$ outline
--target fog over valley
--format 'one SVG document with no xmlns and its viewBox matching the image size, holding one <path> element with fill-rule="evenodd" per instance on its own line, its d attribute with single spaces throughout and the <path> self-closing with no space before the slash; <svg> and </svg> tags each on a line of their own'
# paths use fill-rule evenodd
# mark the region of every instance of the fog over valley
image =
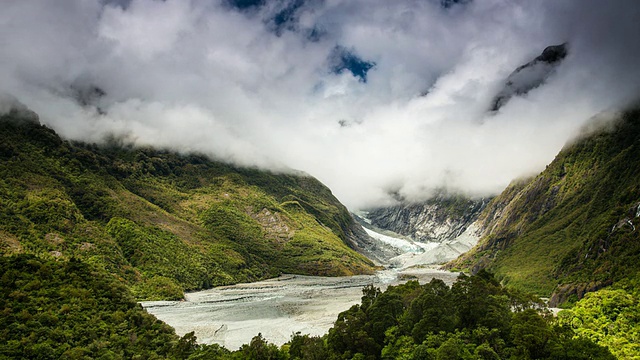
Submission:
<svg viewBox="0 0 640 360">
<path fill-rule="evenodd" d="M 302 170 L 321 180 L 351 209 L 390 204 L 397 199 L 421 200 L 439 188 L 480 196 L 497 194 L 515 178 L 540 172 L 592 116 L 616 112 L 636 101 L 640 83 L 640 41 L 640 5 L 635 1 L 569 0 L 565 1 L 313 0 L 244 1 L 232 0 L 119 0 L 11 1 L 3 2 L 0 17 L 0 89 L 4 112 L 13 97 L 40 115 L 40 120 L 66 138 L 100 142 L 113 135 L 127 142 L 201 153 L 232 163 L 281 171 Z M 510 76 L 520 66 L 533 61 L 548 46 L 566 43 L 567 54 L 552 67 L 543 64 L 526 73 Z M 496 111 L 490 111 L 494 100 L 510 78 L 509 89 L 528 84 L 539 85 L 524 93 L 515 93 Z M 544 76 L 538 83 L 530 78 Z"/>
</svg>

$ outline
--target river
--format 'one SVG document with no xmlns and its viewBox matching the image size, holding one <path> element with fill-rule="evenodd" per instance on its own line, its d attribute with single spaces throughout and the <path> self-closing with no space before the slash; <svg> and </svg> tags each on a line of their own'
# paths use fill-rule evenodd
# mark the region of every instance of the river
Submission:
<svg viewBox="0 0 640 360">
<path fill-rule="evenodd" d="M 293 275 L 286 275 L 273 279 L 258 282 L 221 287 L 185 294 L 185 301 L 165 301 L 141 302 L 148 312 L 175 328 L 177 334 L 182 335 L 194 331 L 199 343 L 210 344 L 215 343 L 234 351 L 260 333 L 268 341 L 279 346 L 290 340 L 292 334 L 298 332 L 311 335 L 323 335 L 331 328 L 339 313 L 361 302 L 363 286 L 373 285 L 382 289 L 414 279 L 424 284 L 437 277 L 450 285 L 456 280 L 458 273 L 438 270 L 436 265 L 420 265 L 432 262 L 442 262 L 442 244 L 416 242 L 388 231 L 383 234 L 373 229 L 364 228 L 372 238 L 395 249 L 397 256 L 386 260 L 395 267 L 379 271 L 375 274 L 344 277 L 328 277 Z M 445 251 L 446 255 L 457 257 Z"/>
<path fill-rule="evenodd" d="M 277 345 L 281 345 L 288 341 L 294 332 L 313 335 L 323 335 L 331 328 L 339 313 L 360 302 L 363 287 L 372 284 L 383 289 L 390 285 L 394 285 L 405 282 L 409 279 L 417 279 L 423 284 L 434 278 L 440 278 L 449 285 L 455 281 L 457 274 L 438 270 L 433 267 L 414 268 L 399 270 L 390 269 L 381 271 L 374 275 L 367 275 L 344 277 L 326 277 L 291 275 L 286 275 L 273 279 L 252 283 L 227 286 L 186 294 L 186 301 L 158 301 L 141 303 L 147 311 L 173 327 L 179 335 L 194 331 L 199 343 L 211 344 L 216 343 L 232 350 L 238 349 L 242 344 L 249 343 L 252 338 L 260 332 L 266 340 Z"/>
</svg>

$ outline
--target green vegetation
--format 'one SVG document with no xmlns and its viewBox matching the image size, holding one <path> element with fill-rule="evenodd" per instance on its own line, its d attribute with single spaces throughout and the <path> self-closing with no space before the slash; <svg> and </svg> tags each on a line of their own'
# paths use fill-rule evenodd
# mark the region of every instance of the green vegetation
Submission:
<svg viewBox="0 0 640 360">
<path fill-rule="evenodd" d="M 195 154 L 183 155 L 168 151 L 127 146 L 112 139 L 102 146 L 61 140 L 56 133 L 34 120 L 13 112 L 0 118 L 0 255 L 22 253 L 63 260 L 76 258 L 114 275 L 131 289 L 137 299 L 181 299 L 184 291 L 272 277 L 284 272 L 312 275 L 349 275 L 373 272 L 374 266 L 370 261 L 349 247 L 355 235 L 352 230 L 355 223 L 348 212 L 323 184 L 310 177 L 298 174 L 275 174 L 255 169 L 238 168 Z"/>
<path fill-rule="evenodd" d="M 112 141 L 103 146 L 63 141 L 51 130 L 13 112 L 0 118 L 0 277 L 0 358 L 204 359 L 614 359 L 609 350 L 621 359 L 640 359 L 640 307 L 637 293 L 640 247 L 636 224 L 640 207 L 640 112 L 630 112 L 611 129 L 586 136 L 562 151 L 551 165 L 534 180 L 517 182 L 492 202 L 482 216 L 487 234 L 475 250 L 455 264 L 475 270 L 487 267 L 496 271 L 501 284 L 481 269 L 477 276 L 463 276 L 450 288 L 437 279 L 423 286 L 414 281 L 382 291 L 372 287 L 365 288 L 362 303 L 342 312 L 328 334 L 320 338 L 295 333 L 289 343 L 279 348 L 258 336 L 235 353 L 215 345 L 198 345 L 192 332 L 179 339 L 170 327 L 147 314 L 133 299 L 181 299 L 184 291 L 275 276 L 283 272 L 322 275 L 347 275 L 374 271 L 373 264 L 348 246 L 355 235 L 353 219 L 327 188 L 311 177 L 238 168 L 196 155 L 186 155 L 146 148 L 135 148 Z M 521 290 L 532 290 L 543 296 L 555 291 L 553 302 L 575 305 L 555 319 Z M 461 206 L 454 198 L 451 209 Z"/>
<path fill-rule="evenodd" d="M 31 255 L 22 254 L 9 257 L 0 257 L 0 270 L 1 276 L 0 297 L 0 359 L 139 359 L 185 358 L 189 353 L 188 343 L 189 337 L 179 339 L 171 328 L 146 312 L 134 300 L 127 289 L 112 277 L 74 258 L 64 262 L 39 259 Z"/>
<path fill-rule="evenodd" d="M 440 280 L 434 280 L 422 286 L 413 281 L 401 286 L 391 287 L 383 293 L 373 288 L 365 289 L 362 304 L 342 313 L 327 337 L 327 347 L 341 359 L 361 358 L 366 359 L 550 359 L 600 359 L 613 358 L 605 349 L 583 339 L 574 339 L 570 330 L 553 324 L 552 317 L 539 312 L 540 305 L 530 298 L 503 288 L 488 273 L 480 272 L 478 276 L 467 277 L 462 275 L 450 289 Z"/>
<path fill-rule="evenodd" d="M 640 277 L 640 229 L 636 229 L 640 215 L 640 110 L 626 112 L 614 123 L 596 124 L 579 139 L 565 147 L 545 170 L 533 179 L 517 181 L 490 203 L 481 216 L 485 232 L 477 247 L 452 263 L 449 267 L 467 269 L 473 271 L 484 268 L 494 271 L 501 282 L 511 288 L 534 292 L 541 296 L 551 296 L 550 305 L 572 308 L 560 314 L 561 323 L 572 327 L 576 333 L 610 349 L 617 357 L 625 359 L 640 359 L 640 348 L 636 344 L 640 342 L 640 306 L 637 288 Z"/>
<path fill-rule="evenodd" d="M 455 262 L 452 267 L 474 270 L 488 267 L 505 284 L 515 288 L 534 292 L 542 296 L 552 295 L 552 304 L 575 302 L 585 294 L 626 279 L 637 279 L 640 269 L 640 233 L 637 229 L 640 204 L 640 111 L 629 111 L 614 123 L 588 134 L 566 146 L 542 173 L 533 179 L 516 182 L 502 194 L 493 200 L 481 216 L 486 231 L 478 246 Z"/>
<path fill-rule="evenodd" d="M 0 311 L 0 359 L 237 359 L 283 359 L 528 359 L 615 359 L 606 348 L 593 344 L 590 329 L 601 324 L 618 331 L 614 338 L 613 331 L 605 341 L 622 342 L 622 332 L 630 330 L 628 322 L 638 318 L 638 306 L 618 298 L 628 299 L 628 294 L 615 294 L 577 307 L 557 322 L 533 298 L 503 288 L 486 271 L 471 277 L 462 275 L 452 287 L 448 287 L 440 279 L 421 286 L 415 280 L 402 285 L 389 287 L 385 292 L 371 286 L 364 288 L 361 303 L 340 314 L 332 329 L 323 337 L 293 334 L 290 342 L 279 348 L 269 343 L 259 334 L 234 353 L 217 345 L 198 345 L 192 332 L 179 339 L 170 327 L 148 314 L 136 303 L 126 287 L 104 271 L 77 258 L 66 261 L 48 260 L 25 254 L 0 257 Z M 634 353 L 637 348 L 637 328 L 626 342 L 620 356 Z M 606 316 L 594 311 L 594 303 L 604 307 Z M 576 327 L 577 320 L 582 327 L 576 331 L 585 337 L 576 336 L 569 326 Z"/>
<path fill-rule="evenodd" d="M 609 348 L 614 355 L 621 359 L 640 359 L 640 300 L 636 294 L 630 293 L 622 289 L 605 289 L 586 294 L 584 298 L 577 302 L 572 309 L 560 311 L 559 318 L 561 323 L 573 328 L 577 334 Z"/>
<path fill-rule="evenodd" d="M 403 285 L 389 287 L 385 292 L 371 286 L 364 289 L 361 303 L 340 314 L 332 329 L 324 337 L 314 337 L 298 333 L 293 335 L 290 342 L 280 348 L 268 343 L 259 335 L 236 352 L 229 352 L 217 346 L 202 346 L 192 355 L 193 359 L 343 359 L 434 359 L 441 360 L 524 359 L 616 359 L 607 349 L 594 343 L 586 337 L 575 336 L 570 328 L 559 323 L 538 303 L 519 293 L 515 293 L 502 287 L 487 272 L 482 272 L 477 276 L 468 277 L 463 275 L 451 288 L 438 279 L 424 285 L 411 281 Z"/>
</svg>

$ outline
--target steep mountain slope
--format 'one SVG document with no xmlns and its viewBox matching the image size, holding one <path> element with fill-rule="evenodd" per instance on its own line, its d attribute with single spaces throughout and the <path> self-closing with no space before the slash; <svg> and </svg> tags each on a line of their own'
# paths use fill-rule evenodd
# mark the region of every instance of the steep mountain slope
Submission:
<svg viewBox="0 0 640 360">
<path fill-rule="evenodd" d="M 552 75 L 555 69 L 568 54 L 567 43 L 558 45 L 549 46 L 543 50 L 542 54 L 531 61 L 519 67 L 509 75 L 502 89 L 495 97 L 491 103 L 490 111 L 497 111 L 509 101 L 514 96 L 521 96 L 526 94 L 530 91 L 544 84 L 548 77 Z"/>
<path fill-rule="evenodd" d="M 104 146 L 68 142 L 61 139 L 51 130 L 39 124 L 36 114 L 23 110 L 14 110 L 0 117 L 0 251 L 3 255 L 22 252 L 65 259 L 79 257 L 116 275 L 127 284 L 139 298 L 181 298 L 184 291 L 274 276 L 282 272 L 322 275 L 344 275 L 373 272 L 372 262 L 353 250 L 366 236 L 343 205 L 318 180 L 302 174 L 274 174 L 254 169 L 241 169 L 197 155 L 181 155 L 167 151 L 125 146 L 114 141 Z"/>
<path fill-rule="evenodd" d="M 439 243 L 434 247 L 428 244 L 428 251 L 420 253 L 413 253 L 403 254 L 392 259 L 391 262 L 398 266 L 410 266 L 418 264 L 441 264 L 456 258 L 461 254 L 466 252 L 474 246 L 479 238 L 478 230 L 473 224 L 486 206 L 490 199 L 472 199 L 462 195 L 450 194 L 445 191 L 441 191 L 426 201 L 417 203 L 404 203 L 388 207 L 371 209 L 360 213 L 363 218 L 360 222 L 364 226 L 379 231 L 387 231 L 404 236 L 413 241 L 425 243 Z"/>
<path fill-rule="evenodd" d="M 416 241 L 429 242 L 441 242 L 455 238 L 463 233 L 477 218 L 488 203 L 488 199 L 471 199 L 461 195 L 454 195 L 441 193 L 424 202 L 401 204 L 389 207 L 375 209 L 368 211 L 366 215 L 373 225 L 411 238 Z"/>
<path fill-rule="evenodd" d="M 640 236 L 636 227 L 640 213 L 640 110 L 634 110 L 621 115 L 616 121 L 599 124 L 595 123 L 576 141 L 567 145 L 544 171 L 534 178 L 515 182 L 499 196 L 494 199 L 480 217 L 479 222 L 484 236 L 476 247 L 449 266 L 476 270 L 484 268 L 494 271 L 503 282 L 515 287 L 534 291 L 541 295 L 553 295 L 552 305 L 581 298 L 585 293 L 622 280 L 636 278 L 640 269 Z"/>
</svg>

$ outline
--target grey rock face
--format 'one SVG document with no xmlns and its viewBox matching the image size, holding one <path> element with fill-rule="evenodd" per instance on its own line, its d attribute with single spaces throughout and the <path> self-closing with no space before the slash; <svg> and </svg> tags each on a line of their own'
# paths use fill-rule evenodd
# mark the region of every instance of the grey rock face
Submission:
<svg viewBox="0 0 640 360">
<path fill-rule="evenodd" d="M 367 215 L 372 225 L 407 236 L 416 241 L 425 242 L 436 242 L 441 243 L 455 239 L 464 233 L 470 225 L 474 222 L 490 200 L 486 198 L 472 199 L 461 196 L 452 196 L 441 194 L 423 203 L 409 204 L 403 204 L 391 207 L 370 210 Z"/>
<path fill-rule="evenodd" d="M 345 232 L 348 245 L 353 249 L 366 256 L 377 264 L 377 265 L 386 264 L 390 258 L 398 255 L 398 252 L 393 248 L 381 242 L 376 240 L 367 234 L 367 232 L 363 229 L 362 225 L 357 222 L 357 219 L 354 219 L 354 223 Z"/>
<path fill-rule="evenodd" d="M 536 88 L 542 85 L 566 56 L 568 51 L 566 43 L 545 48 L 541 55 L 540 55 L 528 63 L 519 67 L 513 72 L 509 76 L 502 90 L 496 95 L 491 104 L 490 111 L 497 111 L 509 101 L 514 96 L 518 96 L 523 95 Z"/>
</svg>

